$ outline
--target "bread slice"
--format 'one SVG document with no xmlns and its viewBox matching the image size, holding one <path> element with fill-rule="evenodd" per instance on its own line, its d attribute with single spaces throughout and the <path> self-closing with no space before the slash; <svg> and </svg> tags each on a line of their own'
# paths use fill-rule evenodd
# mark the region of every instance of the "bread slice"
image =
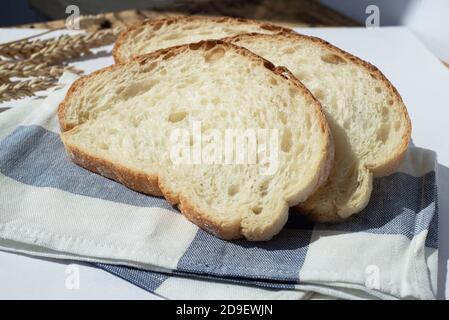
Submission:
<svg viewBox="0 0 449 320">
<path fill-rule="evenodd" d="M 318 222 L 337 222 L 362 210 L 367 204 L 371 194 L 373 178 L 390 174 L 397 168 L 407 148 L 411 132 L 411 124 L 404 104 L 396 89 L 376 67 L 320 39 L 293 33 L 285 33 L 276 35 L 248 34 L 225 39 L 232 43 L 246 48 L 280 66 L 285 66 L 310 90 L 323 106 L 335 143 L 335 165 L 327 182 L 312 196 L 296 208 Z"/>
<path fill-rule="evenodd" d="M 203 40 L 214 39 L 218 39 L 244 33 L 254 32 L 271 34 L 283 31 L 289 32 L 292 30 L 278 26 L 246 19 L 226 17 L 200 17 L 192 16 L 190 17 L 173 17 L 147 20 L 134 25 L 121 33 L 116 42 L 113 49 L 113 56 L 116 62 L 123 62 L 133 57 L 161 49 L 184 44 L 193 43 Z"/>
<path fill-rule="evenodd" d="M 243 236 L 250 240 L 267 240 L 279 232 L 287 220 L 288 207 L 302 202 L 324 182 L 329 173 L 333 156 L 333 146 L 329 129 L 319 103 L 301 83 L 284 68 L 275 68 L 272 64 L 247 50 L 222 41 L 204 41 L 194 44 L 180 46 L 137 57 L 126 63 L 113 65 L 80 79 L 73 84 L 58 111 L 63 141 L 70 157 L 76 163 L 90 170 L 115 180 L 135 190 L 153 195 L 163 195 L 171 204 L 176 205 L 187 218 L 202 228 L 224 239 L 234 239 Z M 172 139 L 174 131 L 182 129 L 190 134 L 198 121 L 204 138 L 200 140 L 190 135 L 184 142 L 184 146 L 194 148 L 200 146 L 204 156 L 214 145 L 210 129 L 216 129 L 224 138 L 229 128 L 245 132 L 256 131 L 257 156 L 254 162 L 238 162 L 235 158 L 240 149 L 230 148 L 231 161 L 224 162 L 222 158 L 215 162 L 173 161 L 173 149 L 183 143 Z M 262 129 L 270 129 L 270 138 L 258 132 Z M 271 144 L 271 134 L 276 134 L 279 140 Z M 261 170 L 270 166 L 276 169 L 268 172 Z"/>
</svg>

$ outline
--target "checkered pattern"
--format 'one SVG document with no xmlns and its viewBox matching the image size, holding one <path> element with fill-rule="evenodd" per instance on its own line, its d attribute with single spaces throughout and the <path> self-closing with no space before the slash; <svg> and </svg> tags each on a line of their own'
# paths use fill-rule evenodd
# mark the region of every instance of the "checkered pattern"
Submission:
<svg viewBox="0 0 449 320">
<path fill-rule="evenodd" d="M 55 114 L 58 103 L 65 94 L 66 88 L 50 95 L 37 110 L 29 111 L 28 117 L 16 117 L 21 108 L 14 108 L 0 115 L 2 123 L 20 118 L 14 127 L 0 131 L 0 249 L 21 252 L 35 255 L 89 261 L 106 270 L 143 288 L 167 298 L 249 298 L 253 299 L 274 298 L 306 299 L 314 292 L 341 298 L 434 298 L 436 290 L 438 227 L 435 153 L 411 146 L 399 171 L 387 177 L 375 179 L 372 197 L 368 206 L 363 212 L 343 223 L 335 225 L 312 224 L 300 216 L 291 214 L 285 229 L 270 242 L 254 243 L 243 240 L 225 241 L 216 238 L 193 225 L 161 198 L 147 196 L 130 190 L 115 182 L 89 172 L 71 163 L 66 155 L 58 134 L 59 130 Z"/>
</svg>

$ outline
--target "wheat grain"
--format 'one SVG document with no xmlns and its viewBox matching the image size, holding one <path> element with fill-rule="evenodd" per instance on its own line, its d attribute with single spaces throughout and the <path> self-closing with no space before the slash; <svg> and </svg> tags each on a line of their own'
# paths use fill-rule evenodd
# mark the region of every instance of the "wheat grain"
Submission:
<svg viewBox="0 0 449 320">
<path fill-rule="evenodd" d="M 60 40 L 48 46 L 46 46 L 37 52 L 33 53 L 30 57 L 33 61 L 39 62 L 56 63 L 67 60 L 90 54 L 92 53 L 89 49 L 112 43 L 116 37 L 116 34 L 112 31 L 106 31 L 102 30 L 88 35 L 76 35 L 72 37 L 68 36 L 62 36 Z"/>
<path fill-rule="evenodd" d="M 31 41 L 22 41 L 16 42 L 9 44 L 4 44 L 0 45 L 0 56 L 12 59 L 24 59 L 28 57 L 32 54 L 42 49 L 45 45 L 45 40 L 35 40 Z"/>
<path fill-rule="evenodd" d="M 61 76 L 63 72 L 67 70 L 78 74 L 82 71 L 71 66 L 54 65 L 50 65 L 46 63 L 40 63 L 36 64 L 31 60 L 25 60 L 17 62 L 13 61 L 0 61 L 0 79 L 8 79 L 14 77 L 34 77 L 38 76 L 51 77 L 57 77 Z"/>
<path fill-rule="evenodd" d="M 60 61 L 69 58 L 77 57 L 81 54 L 89 52 L 89 49 L 100 46 L 109 44 L 113 42 L 120 30 L 118 29 L 108 29 L 86 34 L 78 34 L 73 36 L 67 35 L 62 35 L 58 37 L 44 40 L 38 39 L 21 41 L 8 44 L 0 45 L 0 55 L 7 58 L 19 60 L 28 58 L 42 60 L 47 56 L 53 56 L 57 57 L 56 61 Z M 55 53 L 51 52 L 55 50 L 59 50 Z M 63 59 L 65 53 L 67 57 Z"/>
<path fill-rule="evenodd" d="M 19 99 L 26 97 L 35 95 L 35 92 L 48 89 L 49 88 L 55 86 L 56 82 L 54 80 L 35 78 L 31 80 L 13 82 L 5 83 L 0 85 L 0 102 Z"/>
<path fill-rule="evenodd" d="M 63 35 L 55 38 L 44 40 L 39 39 L 31 40 L 27 38 L 22 41 L 16 41 L 6 44 L 0 45 L 0 55 L 8 60 L 0 60 L 0 102 L 23 98 L 29 96 L 33 96 L 35 92 L 49 88 L 57 84 L 57 78 L 61 76 L 64 71 L 68 70 L 75 73 L 81 73 L 81 71 L 71 66 L 67 66 L 67 60 L 91 54 L 91 49 L 97 47 L 109 44 L 113 42 L 121 29 L 115 28 L 116 29 L 101 30 L 96 32 L 73 35 Z M 31 78 L 31 79 L 20 80 L 12 81 L 12 78 Z"/>
</svg>

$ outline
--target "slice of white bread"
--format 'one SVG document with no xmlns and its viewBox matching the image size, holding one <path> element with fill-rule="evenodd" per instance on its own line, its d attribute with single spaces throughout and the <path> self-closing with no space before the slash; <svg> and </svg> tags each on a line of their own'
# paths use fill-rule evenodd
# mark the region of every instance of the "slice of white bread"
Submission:
<svg viewBox="0 0 449 320">
<path fill-rule="evenodd" d="M 113 55 L 114 59 L 117 63 L 122 62 L 139 55 L 152 52 L 161 49 L 184 44 L 193 43 L 203 40 L 216 39 L 233 36 L 243 33 L 249 33 L 254 32 L 271 34 L 292 30 L 278 26 L 246 19 L 226 17 L 203 17 L 192 16 L 188 17 L 171 17 L 147 20 L 136 24 L 121 33 L 116 42 L 113 49 Z"/>
<path fill-rule="evenodd" d="M 335 164 L 328 181 L 312 196 L 305 202 L 296 207 L 317 222 L 337 222 L 362 210 L 367 204 L 371 194 L 373 178 L 390 174 L 397 168 L 407 148 L 411 132 L 411 123 L 402 99 L 395 88 L 376 67 L 320 39 L 289 32 L 276 35 L 250 34 L 240 35 L 225 40 L 248 49 L 277 65 L 286 67 L 310 90 L 323 106 L 335 143 Z"/>
<path fill-rule="evenodd" d="M 222 41 L 204 41 L 198 43 L 166 49 L 135 58 L 125 63 L 114 65 L 77 80 L 69 90 L 58 110 L 63 142 L 72 160 L 87 169 L 115 180 L 135 190 L 152 195 L 163 195 L 171 204 L 176 205 L 187 218 L 202 228 L 224 239 L 235 239 L 243 236 L 251 241 L 268 240 L 280 231 L 288 218 L 288 207 L 302 202 L 327 179 L 332 165 L 333 145 L 329 129 L 319 103 L 307 89 L 285 68 L 276 68 L 269 62 L 243 48 Z M 174 145 L 170 138 L 175 129 L 190 130 L 196 120 L 201 122 L 201 130 L 216 129 L 223 133 L 228 129 L 252 130 L 271 129 L 278 133 L 278 142 L 271 151 L 277 151 L 277 164 L 258 150 L 257 161 L 252 164 L 237 164 L 234 160 L 228 164 L 218 161 L 214 164 L 176 163 L 171 156 Z M 267 165 L 275 164 L 277 169 L 267 175 L 260 170 Z M 257 145 L 269 147 L 262 136 L 257 136 Z M 200 143 L 203 151 L 208 149 L 209 140 L 204 138 Z M 199 143 L 191 138 L 188 144 L 193 147 Z"/>
</svg>

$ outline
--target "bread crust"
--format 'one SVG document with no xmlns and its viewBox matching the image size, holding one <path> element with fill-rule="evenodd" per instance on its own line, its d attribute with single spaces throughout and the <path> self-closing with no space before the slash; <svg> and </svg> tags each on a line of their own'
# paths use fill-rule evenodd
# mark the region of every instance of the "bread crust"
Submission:
<svg viewBox="0 0 449 320">
<path fill-rule="evenodd" d="M 256 25 L 263 29 L 270 30 L 276 32 L 293 32 L 293 30 L 287 28 L 272 24 L 259 22 L 254 20 L 221 16 L 213 17 L 191 16 L 176 16 L 172 17 L 168 17 L 144 20 L 137 23 L 129 27 L 120 34 L 117 39 L 112 50 L 112 53 L 115 63 L 122 63 L 129 59 L 122 57 L 120 53 L 121 48 L 128 37 L 130 33 L 141 28 L 153 28 L 156 26 L 160 26 L 164 24 L 181 23 L 185 24 L 193 21 L 198 22 L 204 22 L 205 24 L 213 22 L 216 23 L 222 23 L 226 25 L 249 24 Z"/>
<path fill-rule="evenodd" d="M 162 49 L 155 52 L 136 57 L 129 61 L 104 68 L 82 78 L 73 83 L 66 96 L 59 106 L 58 115 L 62 133 L 61 136 L 68 154 L 73 162 L 89 170 L 121 183 L 129 188 L 146 194 L 165 197 L 169 203 L 177 206 L 185 217 L 203 229 L 223 239 L 236 239 L 244 236 L 248 239 L 257 241 L 262 240 L 269 240 L 273 234 L 268 237 L 261 237 L 260 235 L 248 234 L 241 227 L 241 219 L 233 220 L 214 217 L 205 212 L 181 194 L 173 192 L 163 176 L 153 175 L 137 170 L 125 167 L 119 164 L 100 157 L 91 155 L 68 143 L 64 137 L 64 132 L 71 130 L 78 130 L 78 126 L 66 123 L 65 114 L 66 109 L 74 95 L 82 89 L 86 82 L 95 77 L 114 68 L 120 68 L 127 64 L 138 62 L 143 66 L 151 63 L 160 57 L 167 55 L 169 59 L 187 50 L 209 50 L 218 45 L 222 46 L 226 49 L 233 50 L 248 57 L 252 60 L 261 64 L 272 72 L 289 80 L 293 85 L 299 89 L 304 97 L 313 107 L 326 143 L 323 147 L 319 166 L 320 170 L 317 171 L 309 188 L 304 190 L 298 198 L 287 204 L 289 206 L 295 205 L 317 189 L 328 177 L 333 161 L 333 143 L 332 136 L 320 104 L 307 88 L 293 76 L 290 71 L 282 67 L 276 67 L 270 62 L 244 48 L 219 40 L 206 40 L 194 44 L 182 45 L 166 49 Z"/>
<path fill-rule="evenodd" d="M 86 153 L 74 146 L 66 144 L 63 137 L 63 140 L 68 154 L 71 160 L 76 164 L 88 170 L 120 183 L 132 190 L 154 196 L 163 196 L 172 206 L 177 206 L 186 218 L 205 230 L 223 239 L 236 239 L 241 237 L 240 225 L 231 227 L 227 226 L 221 221 L 209 219 L 207 214 L 201 213 L 200 209 L 185 198 L 174 194 L 163 184 L 158 175 L 150 175 L 141 171 L 131 169 L 114 162 L 95 156 Z"/>
</svg>

